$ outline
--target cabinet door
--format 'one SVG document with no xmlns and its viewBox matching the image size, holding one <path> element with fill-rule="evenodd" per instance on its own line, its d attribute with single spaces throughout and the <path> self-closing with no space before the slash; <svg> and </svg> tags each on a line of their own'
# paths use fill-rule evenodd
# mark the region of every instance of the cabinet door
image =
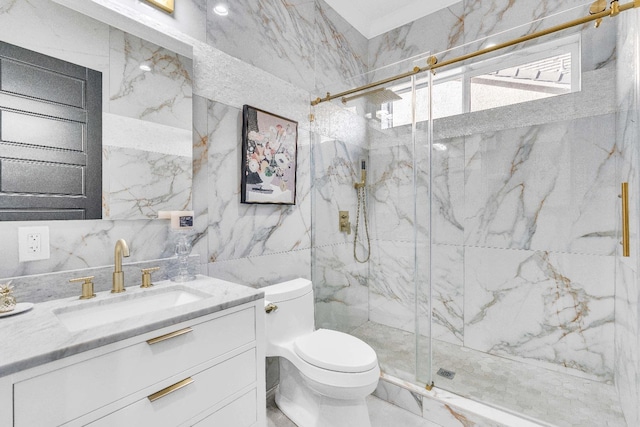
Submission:
<svg viewBox="0 0 640 427">
<path fill-rule="evenodd" d="M 194 427 L 250 427 L 256 424 L 257 420 L 257 407 L 256 409 L 257 397 L 256 390 L 254 389 L 220 409 L 194 425 Z"/>
<path fill-rule="evenodd" d="M 163 389 L 169 393 L 153 401 L 146 397 L 124 408 L 87 425 L 94 427 L 132 426 L 174 427 L 187 421 L 230 396 L 255 383 L 257 378 L 256 365 L 256 349 L 251 349 L 239 355 L 197 374 L 192 377 L 193 382 L 172 392 L 168 392 L 170 387 Z M 256 414 L 255 408 L 251 413 L 255 420 Z"/>
</svg>

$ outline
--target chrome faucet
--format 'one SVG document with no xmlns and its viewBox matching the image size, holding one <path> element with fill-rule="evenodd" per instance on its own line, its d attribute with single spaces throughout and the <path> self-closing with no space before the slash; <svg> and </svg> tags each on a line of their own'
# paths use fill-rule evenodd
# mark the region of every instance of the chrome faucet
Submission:
<svg viewBox="0 0 640 427">
<path fill-rule="evenodd" d="M 115 247 L 114 256 L 114 264 L 113 283 L 113 287 L 111 293 L 120 293 L 125 291 L 124 284 L 124 274 L 122 270 L 122 257 L 129 257 L 129 249 L 127 244 L 124 239 L 119 239 L 116 243 Z"/>
</svg>

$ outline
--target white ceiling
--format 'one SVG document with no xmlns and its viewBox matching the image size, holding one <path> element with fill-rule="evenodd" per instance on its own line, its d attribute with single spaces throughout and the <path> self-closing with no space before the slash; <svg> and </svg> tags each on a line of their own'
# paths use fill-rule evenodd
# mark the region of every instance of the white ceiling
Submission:
<svg viewBox="0 0 640 427">
<path fill-rule="evenodd" d="M 461 0 L 325 0 L 330 6 L 362 34 L 369 39 L 444 8 L 456 3 Z"/>
</svg>

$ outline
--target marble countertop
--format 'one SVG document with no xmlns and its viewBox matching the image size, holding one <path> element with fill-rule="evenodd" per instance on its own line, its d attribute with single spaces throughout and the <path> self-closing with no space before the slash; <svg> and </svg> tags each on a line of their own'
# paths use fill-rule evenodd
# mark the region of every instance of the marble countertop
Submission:
<svg viewBox="0 0 640 427">
<path fill-rule="evenodd" d="M 142 289 L 138 286 L 130 286 L 125 293 L 115 294 L 108 292 L 98 293 L 96 297 L 88 300 L 80 300 L 76 297 L 55 300 L 37 304 L 30 311 L 10 316 L 0 318 L 0 377 L 31 368 L 66 357 L 202 316 L 220 311 L 262 298 L 264 294 L 261 290 L 217 279 L 198 275 L 194 281 L 179 283 L 164 281 L 156 283 L 149 289 Z M 143 314 L 134 313 L 114 322 L 72 332 L 65 327 L 55 313 L 70 311 L 77 307 L 90 304 L 100 306 L 114 303 L 118 298 L 130 300 L 136 298 L 143 298 L 144 292 L 163 293 L 173 289 L 190 291 L 202 297 L 202 299 L 179 306 Z"/>
</svg>

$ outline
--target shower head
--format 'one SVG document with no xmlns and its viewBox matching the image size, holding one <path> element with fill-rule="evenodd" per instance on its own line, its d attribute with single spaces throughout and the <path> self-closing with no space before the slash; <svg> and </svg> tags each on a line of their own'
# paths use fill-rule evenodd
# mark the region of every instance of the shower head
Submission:
<svg viewBox="0 0 640 427">
<path fill-rule="evenodd" d="M 597 0 L 592 3 L 590 7 L 589 12 L 591 15 L 597 14 L 603 12 L 607 9 L 607 3 L 609 3 L 605 0 Z"/>
<path fill-rule="evenodd" d="M 374 105 L 379 105 L 395 101 L 402 99 L 402 98 L 392 91 L 388 89 L 384 88 L 379 88 L 371 91 L 366 92 L 349 97 L 343 97 L 342 100 L 343 104 L 346 104 L 350 101 L 359 98 L 364 97 L 366 101 Z"/>
</svg>

